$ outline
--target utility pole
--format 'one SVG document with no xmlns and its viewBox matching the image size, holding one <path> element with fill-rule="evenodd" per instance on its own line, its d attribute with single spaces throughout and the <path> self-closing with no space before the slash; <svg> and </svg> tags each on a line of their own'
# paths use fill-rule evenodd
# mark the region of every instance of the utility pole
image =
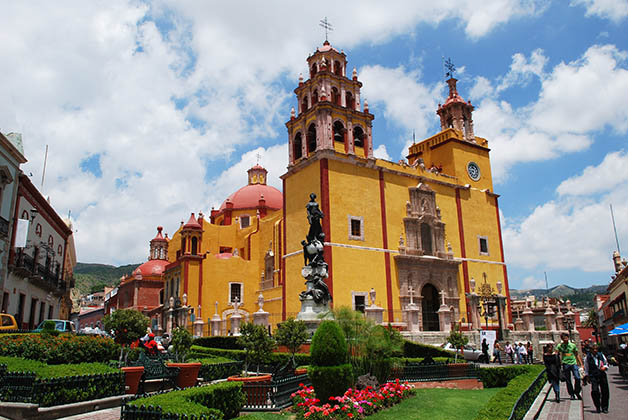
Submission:
<svg viewBox="0 0 628 420">
<path fill-rule="evenodd" d="M 617 234 L 614 216 L 612 205 L 613 204 L 609 204 L 610 208 L 611 215 L 614 232 L 617 248 L 618 253 L 621 255 L 620 247 Z"/>
</svg>

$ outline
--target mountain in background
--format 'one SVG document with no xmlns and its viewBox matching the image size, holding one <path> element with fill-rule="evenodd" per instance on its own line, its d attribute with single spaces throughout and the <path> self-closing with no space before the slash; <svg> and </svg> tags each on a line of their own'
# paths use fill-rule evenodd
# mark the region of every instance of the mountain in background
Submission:
<svg viewBox="0 0 628 420">
<path fill-rule="evenodd" d="M 81 295 L 103 291 L 104 287 L 114 287 L 118 285 L 122 276 L 131 274 L 140 264 L 130 264 L 117 267 L 112 265 L 89 263 L 82 263 L 78 262 L 74 270 L 75 288 L 79 291 Z"/>
<path fill-rule="evenodd" d="M 607 293 L 607 285 L 594 285 L 587 288 L 575 288 L 565 285 L 559 285 L 548 289 L 528 289 L 522 290 L 510 289 L 510 294 L 512 299 L 521 298 L 532 295 L 539 299 L 544 297 L 563 298 L 571 300 L 572 304 L 576 307 L 584 309 L 589 309 L 593 307 L 593 299 L 596 294 L 603 294 Z"/>
</svg>

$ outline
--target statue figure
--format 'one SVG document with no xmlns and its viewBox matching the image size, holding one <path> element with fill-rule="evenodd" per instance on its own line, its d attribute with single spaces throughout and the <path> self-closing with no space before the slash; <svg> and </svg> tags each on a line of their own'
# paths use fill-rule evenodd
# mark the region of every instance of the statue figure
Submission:
<svg viewBox="0 0 628 420">
<path fill-rule="evenodd" d="M 375 289 L 373 288 L 372 287 L 369 293 L 369 296 L 371 304 L 371 306 L 375 305 L 376 293 Z"/>
<path fill-rule="evenodd" d="M 318 204 L 316 201 L 316 194 L 311 192 L 310 197 L 310 201 L 306 204 L 307 217 L 310 227 L 307 238 L 308 243 L 317 238 L 322 231 L 320 220 L 325 216 L 320 209 Z"/>
</svg>

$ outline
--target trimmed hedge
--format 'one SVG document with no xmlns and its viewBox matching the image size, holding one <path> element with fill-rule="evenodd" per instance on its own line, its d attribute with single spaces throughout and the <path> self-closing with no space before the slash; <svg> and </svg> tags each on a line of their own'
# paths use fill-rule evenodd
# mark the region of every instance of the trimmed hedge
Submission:
<svg viewBox="0 0 628 420">
<path fill-rule="evenodd" d="M 452 352 L 443 349 L 437 346 L 430 345 L 412 342 L 413 341 L 404 340 L 403 347 L 403 356 L 410 358 L 424 358 L 429 356 L 434 358 L 435 357 L 441 357 L 454 358 L 455 354 Z"/>
<path fill-rule="evenodd" d="M 311 359 L 310 364 L 317 366 L 336 366 L 345 364 L 347 362 L 348 348 L 344 334 L 338 323 L 334 321 L 323 321 L 317 329 L 312 339 L 310 350 Z"/>
<path fill-rule="evenodd" d="M 498 368 L 494 369 L 511 369 L 515 372 L 519 372 L 519 375 L 513 377 L 504 388 L 494 395 L 484 407 L 479 412 L 474 420 L 508 420 L 517 401 L 524 391 L 526 391 L 544 369 L 543 365 L 529 365 L 527 366 L 519 366 L 504 368 Z M 521 419 L 542 388 L 545 382 L 543 379 L 529 396 L 530 401 L 515 414 L 514 418 Z M 499 374 L 491 375 L 489 381 L 496 383 L 500 382 L 494 378 Z M 512 375 L 515 373 L 508 373 L 502 370 L 502 374 Z M 490 368 L 486 368 L 481 370 L 493 370 Z"/>
<path fill-rule="evenodd" d="M 243 361 L 245 357 L 245 351 L 241 350 L 234 350 L 210 348 L 193 345 L 187 358 L 205 358 L 222 357 L 234 360 L 239 360 Z M 267 363 L 275 365 L 285 365 L 290 359 L 291 355 L 288 353 L 271 353 L 268 357 Z M 298 353 L 294 355 L 297 366 L 310 364 L 310 354 Z"/>
<path fill-rule="evenodd" d="M 124 373 L 119 370 L 110 368 L 105 365 L 94 363 L 85 363 L 77 365 L 63 365 L 49 366 L 37 361 L 2 357 L 0 363 L 0 371 L 2 371 L 2 381 L 0 381 L 0 399 L 4 401 L 32 403 L 47 406 L 66 404 L 124 394 Z"/>
<path fill-rule="evenodd" d="M 237 417 L 241 408 L 245 404 L 246 397 L 240 382 L 222 382 L 209 386 L 195 387 L 159 394 L 153 396 L 141 398 L 135 400 L 127 403 L 128 406 L 135 407 L 160 407 L 164 414 L 185 415 L 207 416 L 216 415 L 215 409 L 223 414 L 225 419 L 229 419 Z"/>
<path fill-rule="evenodd" d="M 354 382 L 353 373 L 353 369 L 352 364 L 348 363 L 336 366 L 310 366 L 308 369 L 308 375 L 316 392 L 316 396 L 320 400 L 322 404 L 328 403 L 330 397 L 343 395 Z"/>
<path fill-rule="evenodd" d="M 238 336 L 211 336 L 209 337 L 201 337 L 194 339 L 193 344 L 194 345 L 205 347 L 221 349 L 243 350 L 243 346 L 238 343 Z"/>
<path fill-rule="evenodd" d="M 36 360 L 50 364 L 76 364 L 84 362 L 106 362 L 112 359 L 117 359 L 121 348 L 112 339 L 96 336 L 78 336 L 70 334 L 62 334 L 56 337 L 48 334 L 13 334 L 0 336 L 0 356 L 10 356 Z"/>
<path fill-rule="evenodd" d="M 516 377 L 530 372 L 532 365 L 517 365 L 513 366 L 488 368 L 479 368 L 478 371 L 480 379 L 483 383 L 484 388 L 506 387 L 511 380 Z"/>
<path fill-rule="evenodd" d="M 48 365 L 42 362 L 15 357 L 0 356 L 0 365 L 5 365 L 8 372 L 33 372 L 37 378 L 56 378 L 69 376 L 90 375 L 96 374 L 117 373 L 120 369 L 112 368 L 105 364 L 99 363 L 64 364 L 56 365 Z"/>
<path fill-rule="evenodd" d="M 202 364 L 198 375 L 205 381 L 211 381 L 219 379 L 224 379 L 230 376 L 236 375 L 241 373 L 243 366 L 243 361 L 235 361 L 224 358 L 205 358 L 196 360 Z"/>
</svg>

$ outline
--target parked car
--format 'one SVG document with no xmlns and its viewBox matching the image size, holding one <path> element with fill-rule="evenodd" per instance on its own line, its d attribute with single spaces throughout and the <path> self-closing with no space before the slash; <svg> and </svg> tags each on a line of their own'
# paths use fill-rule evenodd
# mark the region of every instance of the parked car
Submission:
<svg viewBox="0 0 628 420">
<path fill-rule="evenodd" d="M 41 322 L 37 328 L 32 332 L 40 332 L 43 330 L 43 326 L 45 322 L 51 321 L 55 323 L 55 329 L 61 332 L 66 333 L 76 333 L 75 324 L 71 321 L 67 320 L 49 319 Z"/>
<path fill-rule="evenodd" d="M 0 331 L 2 331 L 17 330 L 18 328 L 17 323 L 15 319 L 12 315 L 6 314 L 0 314 Z"/>
<path fill-rule="evenodd" d="M 478 362 L 481 363 L 486 363 L 485 357 L 481 351 L 469 345 L 465 345 L 463 351 L 463 356 L 465 360 Z M 456 349 L 448 342 L 440 346 L 445 350 L 456 352 Z M 458 351 L 459 355 L 461 353 Z"/>
</svg>

